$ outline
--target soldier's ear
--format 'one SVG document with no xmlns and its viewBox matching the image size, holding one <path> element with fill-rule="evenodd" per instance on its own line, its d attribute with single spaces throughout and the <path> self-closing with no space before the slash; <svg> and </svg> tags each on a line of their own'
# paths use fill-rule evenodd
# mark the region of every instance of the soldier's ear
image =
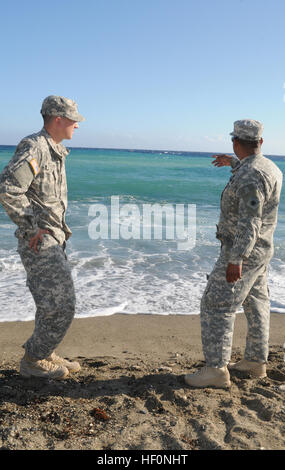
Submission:
<svg viewBox="0 0 285 470">
<path fill-rule="evenodd" d="M 62 120 L 61 116 L 57 116 L 55 117 L 55 121 L 58 125 Z"/>
<path fill-rule="evenodd" d="M 261 138 L 260 141 L 260 145 L 264 144 L 263 143 L 263 138 Z"/>
</svg>

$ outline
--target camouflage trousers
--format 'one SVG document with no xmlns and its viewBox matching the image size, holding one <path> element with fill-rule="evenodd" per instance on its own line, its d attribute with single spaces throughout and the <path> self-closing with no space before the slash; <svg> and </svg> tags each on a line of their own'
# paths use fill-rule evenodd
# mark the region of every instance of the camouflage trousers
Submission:
<svg viewBox="0 0 285 470">
<path fill-rule="evenodd" d="M 246 317 L 248 326 L 244 358 L 250 361 L 266 362 L 268 357 L 269 328 L 270 318 L 270 305 L 267 281 L 267 270 L 269 261 L 257 261 L 254 256 L 249 258 L 243 263 L 241 279 L 234 283 L 227 283 L 226 278 L 226 271 L 229 261 L 229 252 L 224 246 L 209 278 L 207 285 L 201 301 L 201 331 L 203 351 L 207 365 L 211 367 L 222 367 L 230 362 L 235 317 L 236 313 L 242 306 Z"/>
<path fill-rule="evenodd" d="M 19 238 L 18 251 L 27 274 L 27 285 L 30 290 L 36 305 L 35 324 L 34 331 L 32 335 L 23 346 L 28 354 L 38 359 L 43 359 L 49 356 L 59 344 L 65 335 L 72 321 L 75 311 L 75 296 L 73 280 L 71 274 L 71 270 L 63 248 L 56 241 L 51 235 L 45 234 L 38 253 L 36 253 L 29 248 L 29 242 Z"/>
</svg>

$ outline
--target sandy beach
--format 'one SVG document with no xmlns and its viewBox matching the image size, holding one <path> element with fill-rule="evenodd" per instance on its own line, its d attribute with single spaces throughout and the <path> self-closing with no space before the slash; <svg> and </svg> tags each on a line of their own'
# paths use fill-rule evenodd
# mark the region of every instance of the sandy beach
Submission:
<svg viewBox="0 0 285 470">
<path fill-rule="evenodd" d="M 268 366 L 268 377 L 264 379 L 250 379 L 246 375 L 236 372 L 231 374 L 232 387 L 228 390 L 210 388 L 202 389 L 191 388 L 185 385 L 183 379 L 184 374 L 194 371 L 204 364 L 201 347 L 199 315 L 129 315 L 117 314 L 112 316 L 80 319 L 75 319 L 67 335 L 57 350 L 62 356 L 80 361 L 82 369 L 63 381 L 21 378 L 18 373 L 19 361 L 23 354 L 22 345 L 33 331 L 33 322 L 3 322 L 0 326 L 0 382 L 0 448 L 10 450 L 236 450 L 283 450 L 285 446 L 285 368 L 283 346 L 285 338 L 285 316 L 281 314 L 271 314 L 270 352 Z M 238 314 L 236 319 L 232 359 L 237 360 L 242 357 L 246 333 L 246 322 L 243 314 Z"/>
</svg>

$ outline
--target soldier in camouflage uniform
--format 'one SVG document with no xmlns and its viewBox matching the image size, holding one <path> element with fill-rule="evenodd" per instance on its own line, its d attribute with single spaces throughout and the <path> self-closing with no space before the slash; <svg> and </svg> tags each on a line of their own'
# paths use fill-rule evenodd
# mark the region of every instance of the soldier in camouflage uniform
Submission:
<svg viewBox="0 0 285 470">
<path fill-rule="evenodd" d="M 215 155 L 214 166 L 232 165 L 232 175 L 221 196 L 221 211 L 216 236 L 221 242 L 221 252 L 208 281 L 201 303 L 201 334 L 206 366 L 197 372 L 185 376 L 185 380 L 188 385 L 202 387 L 209 386 L 226 387 L 230 386 L 230 376 L 228 368 L 243 371 L 255 377 L 265 377 L 268 352 L 270 305 L 267 281 L 267 268 L 274 251 L 273 242 L 273 234 L 276 226 L 278 208 L 282 183 L 282 173 L 272 161 L 264 157 L 261 152 L 263 124 L 253 120 L 243 120 L 234 122 L 234 129 L 232 133 L 233 149 L 238 158 L 225 155 Z M 235 314 L 242 306 L 247 319 L 248 329 L 244 358 L 238 362 L 229 364 L 231 353 Z"/>
<path fill-rule="evenodd" d="M 33 334 L 24 345 L 25 353 L 20 365 L 20 374 L 28 377 L 32 375 L 57 379 L 65 378 L 70 371 L 76 371 L 80 369 L 79 363 L 65 360 L 56 355 L 54 351 L 65 335 L 72 321 L 75 311 L 75 296 L 71 270 L 65 252 L 66 241 L 72 234 L 64 219 L 67 206 L 67 194 L 65 160 L 69 152 L 60 142 L 64 139 L 71 139 L 74 129 L 78 127 L 77 122 L 85 119 L 78 113 L 76 103 L 69 99 L 57 96 L 49 96 L 43 102 L 41 112 L 45 124 L 41 131 L 25 138 L 20 142 L 12 159 L 2 172 L 0 182 L 0 201 L 9 216 L 18 227 L 15 234 L 18 239 L 18 251 L 27 274 L 27 283 L 36 304 L 35 326 Z"/>
</svg>

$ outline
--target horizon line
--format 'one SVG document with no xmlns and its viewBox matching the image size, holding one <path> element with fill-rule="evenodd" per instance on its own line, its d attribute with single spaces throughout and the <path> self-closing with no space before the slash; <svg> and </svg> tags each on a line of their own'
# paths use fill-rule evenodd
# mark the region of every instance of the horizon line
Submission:
<svg viewBox="0 0 285 470">
<path fill-rule="evenodd" d="M 168 152 L 177 153 L 201 153 L 210 154 L 208 153 L 217 154 L 225 154 L 225 152 L 206 151 L 196 150 L 187 150 L 157 149 L 146 148 L 146 149 L 141 148 L 137 148 L 103 147 L 96 147 L 74 146 L 66 146 L 67 148 L 72 149 L 98 150 L 113 150 L 133 152 L 141 152 L 139 151 L 148 152 L 157 152 L 170 153 Z M 0 147 L 17 147 L 18 144 L 0 144 Z M 264 153 L 264 155 L 267 155 L 279 157 L 285 157 L 285 155 L 280 154 L 276 154 Z M 233 155 L 235 154 L 229 151 L 228 155 Z"/>
</svg>

